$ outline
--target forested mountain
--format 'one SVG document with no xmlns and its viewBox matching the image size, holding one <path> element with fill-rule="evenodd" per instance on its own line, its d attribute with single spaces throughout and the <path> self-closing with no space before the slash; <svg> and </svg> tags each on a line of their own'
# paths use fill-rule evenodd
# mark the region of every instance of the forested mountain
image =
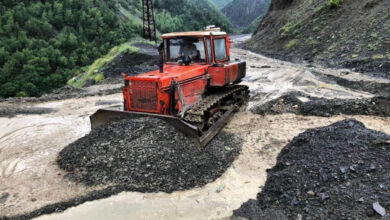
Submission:
<svg viewBox="0 0 390 220">
<path fill-rule="evenodd" d="M 215 25 L 230 33 L 234 31 L 233 27 L 227 18 L 208 0 L 155 0 L 154 3 L 155 7 L 158 11 L 156 15 L 156 22 L 160 31 L 164 33 L 179 30 L 183 31 L 190 30 L 199 30 L 203 28 L 208 25 Z"/>
<path fill-rule="evenodd" d="M 233 25 L 237 28 L 242 29 L 248 26 L 255 20 L 259 17 L 264 15 L 268 10 L 271 2 L 271 0 L 234 0 L 224 7 L 222 11 L 229 19 Z"/>
<path fill-rule="evenodd" d="M 34 0 L 1 0 L 0 5 L 0 97 L 21 96 L 39 96 L 63 85 L 72 77 L 79 72 L 81 67 L 91 64 L 97 58 L 105 54 L 113 47 L 141 34 L 141 22 L 139 18 L 141 9 L 141 0 L 48 0 L 44 1 Z M 156 18 L 157 26 L 160 32 L 164 32 L 201 29 L 210 23 L 220 26 L 227 31 L 233 31 L 232 25 L 224 17 L 205 6 L 200 7 L 190 0 L 155 0 Z"/>
<path fill-rule="evenodd" d="M 233 1 L 231 0 L 210 0 L 220 9 L 224 8 L 225 6 L 231 2 Z"/>
</svg>

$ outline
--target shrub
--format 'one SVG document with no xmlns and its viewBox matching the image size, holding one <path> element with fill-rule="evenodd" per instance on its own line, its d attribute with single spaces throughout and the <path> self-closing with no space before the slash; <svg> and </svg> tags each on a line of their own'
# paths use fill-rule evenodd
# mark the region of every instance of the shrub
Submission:
<svg viewBox="0 0 390 220">
<path fill-rule="evenodd" d="M 328 0 L 328 3 L 331 8 L 335 8 L 339 7 L 339 6 L 342 2 L 342 0 Z"/>
</svg>

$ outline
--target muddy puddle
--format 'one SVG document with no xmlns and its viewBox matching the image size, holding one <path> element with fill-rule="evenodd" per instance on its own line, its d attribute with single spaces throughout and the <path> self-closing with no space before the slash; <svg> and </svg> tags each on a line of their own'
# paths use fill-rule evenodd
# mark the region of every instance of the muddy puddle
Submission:
<svg viewBox="0 0 390 220">
<path fill-rule="evenodd" d="M 385 117 L 353 115 L 337 115 L 329 117 L 303 116 L 287 113 L 272 115 L 260 115 L 251 113 L 249 109 L 268 102 L 290 92 L 298 92 L 307 96 L 331 99 L 337 98 L 342 99 L 371 98 L 377 95 L 372 90 L 345 87 L 332 78 L 325 79 L 318 72 L 357 81 L 390 84 L 389 80 L 370 77 L 356 73 L 342 74 L 347 70 L 334 70 L 295 64 L 267 58 L 235 47 L 232 56 L 248 61 L 248 73 L 243 83 L 249 86 L 251 91 L 251 100 L 248 107 L 248 111 L 237 113 L 224 130 L 235 134 L 243 140 L 242 152 L 227 171 L 217 180 L 202 187 L 170 194 L 164 193 L 146 193 L 125 192 L 103 199 L 97 196 L 100 200 L 90 201 L 79 205 L 80 201 L 72 203 L 67 203 L 67 207 L 78 205 L 61 213 L 42 216 L 37 219 L 201 219 L 211 219 L 229 217 L 241 204 L 249 199 L 254 199 L 266 180 L 266 170 L 274 166 L 279 151 L 296 136 L 308 129 L 321 126 L 326 126 L 338 121 L 352 117 L 364 123 L 368 128 L 390 133 L 390 119 Z M 98 109 L 107 107 L 120 109 L 123 96 L 119 93 L 110 95 L 92 96 L 55 101 L 34 102 L 33 107 L 57 109 L 44 115 L 18 115 L 12 118 L 0 117 L 0 182 L 0 195 L 9 195 L 0 200 L 0 216 L 15 216 L 27 213 L 24 217 L 35 217 L 55 211 L 55 207 L 49 205 L 87 195 L 96 189 L 101 191 L 102 187 L 88 187 L 73 183 L 63 177 L 67 174 L 58 168 L 55 161 L 58 153 L 69 144 L 90 132 L 88 117 Z M 40 212 L 30 213 L 41 208 Z"/>
</svg>

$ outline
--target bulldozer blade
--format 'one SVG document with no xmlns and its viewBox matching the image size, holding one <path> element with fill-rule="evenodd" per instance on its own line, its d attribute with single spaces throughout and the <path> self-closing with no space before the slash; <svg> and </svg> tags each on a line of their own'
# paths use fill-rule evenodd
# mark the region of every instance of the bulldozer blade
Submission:
<svg viewBox="0 0 390 220">
<path fill-rule="evenodd" d="M 133 112 L 122 111 L 105 109 L 101 109 L 90 116 L 91 126 L 92 130 L 97 128 L 110 122 L 125 119 L 133 119 L 145 117 L 152 117 L 161 119 L 165 121 L 173 126 L 179 131 L 186 135 L 189 138 L 193 140 L 198 147 L 203 148 L 211 141 L 230 120 L 231 116 L 234 112 L 234 108 L 229 110 L 212 126 L 208 130 L 202 134 L 197 127 L 189 123 L 184 121 L 177 117 L 166 115 L 153 114 L 149 113 Z"/>
<path fill-rule="evenodd" d="M 135 112 L 122 111 L 106 109 L 100 109 L 96 112 L 90 116 L 91 128 L 93 130 L 97 128 L 110 122 L 125 119 L 133 119 L 145 117 L 152 117 L 161 119 L 165 121 L 173 126 L 178 130 L 194 141 L 197 146 L 203 147 L 199 138 L 200 136 L 200 132 L 198 128 L 176 117 L 165 115 L 153 114 L 149 113 Z"/>
</svg>

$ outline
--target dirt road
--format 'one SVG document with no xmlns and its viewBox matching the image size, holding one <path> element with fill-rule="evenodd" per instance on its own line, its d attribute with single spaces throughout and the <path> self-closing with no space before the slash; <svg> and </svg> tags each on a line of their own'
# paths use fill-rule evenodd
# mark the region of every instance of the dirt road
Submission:
<svg viewBox="0 0 390 220">
<path fill-rule="evenodd" d="M 248 62 L 248 73 L 243 83 L 249 86 L 251 91 L 251 99 L 247 111 L 236 114 L 225 130 L 239 135 L 244 140 L 242 153 L 221 178 L 203 187 L 171 194 L 161 193 L 152 193 L 146 194 L 131 192 L 123 192 L 105 199 L 87 202 L 62 213 L 42 216 L 37 219 L 191 219 L 195 218 L 200 219 L 221 218 L 231 216 L 233 210 L 239 208 L 241 204 L 251 198 L 255 198 L 266 179 L 266 170 L 274 165 L 279 152 L 292 138 L 307 129 L 327 125 L 346 118 L 352 117 L 361 121 L 369 128 L 390 133 L 390 118 L 373 116 L 356 115 L 352 116 L 339 115 L 330 117 L 300 116 L 292 114 L 266 115 L 252 114 L 249 109 L 275 99 L 288 92 L 298 92 L 313 97 L 350 99 L 361 98 L 369 98 L 375 95 L 370 89 L 347 88 L 334 79 L 342 79 L 352 83 L 359 82 L 371 83 L 374 87 L 378 85 L 390 85 L 390 80 L 373 78 L 346 70 L 336 70 L 290 63 L 268 58 L 234 47 L 232 58 L 236 57 Z M 22 108 L 27 105 L 39 108 L 49 108 L 57 110 L 41 115 L 34 114 L 30 115 L 21 114 L 12 118 L 0 117 L 0 216 L 12 216 L 30 212 L 47 205 L 71 199 L 105 187 L 85 187 L 71 182 L 62 177 L 66 174 L 57 167 L 55 160 L 59 151 L 72 142 L 90 132 L 88 116 L 98 109 L 104 107 L 121 108 L 122 96 L 119 92 L 114 95 L 92 96 L 55 101 L 31 103 L 0 103 L 0 107 L 9 106 Z"/>
</svg>

